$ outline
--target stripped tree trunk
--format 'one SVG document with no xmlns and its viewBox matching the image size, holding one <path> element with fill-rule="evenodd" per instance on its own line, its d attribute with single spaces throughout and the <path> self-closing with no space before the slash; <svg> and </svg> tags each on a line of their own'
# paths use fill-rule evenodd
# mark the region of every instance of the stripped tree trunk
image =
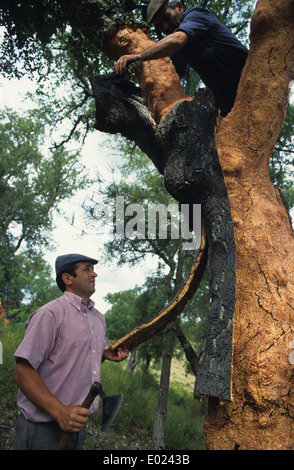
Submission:
<svg viewBox="0 0 294 470">
<path fill-rule="evenodd" d="M 290 82 L 293 78 L 294 58 L 294 4 L 292 0 L 260 0 L 253 17 L 251 28 L 251 48 L 233 111 L 220 125 L 216 137 L 218 152 L 226 183 L 234 225 L 236 245 L 236 305 L 234 317 L 234 349 L 232 375 L 233 390 L 231 403 L 221 404 L 217 399 L 212 402 L 205 428 L 209 448 L 272 449 L 294 449 L 294 367 L 289 361 L 290 343 L 294 336 L 294 239 L 288 216 L 280 196 L 271 183 L 268 175 L 270 158 L 284 121 Z"/>
</svg>

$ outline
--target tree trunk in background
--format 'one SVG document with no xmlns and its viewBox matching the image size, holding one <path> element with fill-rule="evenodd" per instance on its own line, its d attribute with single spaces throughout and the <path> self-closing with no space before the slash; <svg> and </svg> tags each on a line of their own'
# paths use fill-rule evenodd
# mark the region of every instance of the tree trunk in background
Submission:
<svg viewBox="0 0 294 470">
<path fill-rule="evenodd" d="M 165 447 L 165 427 L 167 411 L 169 387 L 173 349 L 176 332 L 176 321 L 169 323 L 166 329 L 167 330 L 164 351 L 163 350 L 161 373 L 157 404 L 155 414 L 153 440 L 152 448 L 155 450 L 163 450 Z"/>
<path fill-rule="evenodd" d="M 177 320 L 169 323 L 166 329 L 167 333 L 166 336 L 165 345 L 162 357 L 162 361 L 160 383 L 157 405 L 155 415 L 153 438 L 153 449 L 162 450 L 165 448 L 165 427 L 167 412 L 169 387 L 170 379 L 172 357 L 177 328 Z M 174 294 L 178 291 L 181 285 L 183 276 L 183 264 L 184 260 L 183 241 L 180 236 L 179 242 L 178 257 L 178 261 L 176 269 L 175 283 L 174 288 Z M 170 280 L 169 285 L 174 273 L 172 268 L 167 276 Z"/>
</svg>

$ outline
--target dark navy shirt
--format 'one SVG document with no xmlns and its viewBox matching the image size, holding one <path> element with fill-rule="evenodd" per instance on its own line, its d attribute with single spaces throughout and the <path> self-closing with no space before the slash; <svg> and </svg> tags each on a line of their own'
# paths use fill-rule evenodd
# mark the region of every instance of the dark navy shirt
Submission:
<svg viewBox="0 0 294 470">
<path fill-rule="evenodd" d="M 219 21 L 217 19 L 212 13 L 204 8 L 200 8 L 194 7 L 195 8 L 190 8 L 184 12 L 179 27 L 174 31 L 184 31 L 190 38 L 189 42 L 177 55 L 185 54 L 190 50 L 195 51 L 199 50 L 200 52 L 209 47 L 221 47 L 236 48 L 247 52 L 247 50 L 231 31 Z"/>
<path fill-rule="evenodd" d="M 246 48 L 227 27 L 220 22 L 211 12 L 203 8 L 194 7 L 184 11 L 179 27 L 174 30 L 174 32 L 181 31 L 185 32 L 190 38 L 189 42 L 179 51 L 171 56 L 171 58 L 180 76 L 183 75 L 183 66 L 180 70 L 177 66 L 178 63 L 187 64 L 193 68 L 199 75 L 202 80 L 212 91 L 216 99 L 218 106 L 223 110 L 225 114 L 230 110 L 233 104 L 241 72 L 247 58 L 248 52 Z"/>
</svg>

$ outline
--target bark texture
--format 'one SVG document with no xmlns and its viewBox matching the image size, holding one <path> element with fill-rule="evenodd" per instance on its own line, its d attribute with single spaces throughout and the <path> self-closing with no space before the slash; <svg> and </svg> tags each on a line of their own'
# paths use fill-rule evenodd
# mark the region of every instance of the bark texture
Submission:
<svg viewBox="0 0 294 470">
<path fill-rule="evenodd" d="M 292 0 L 259 0 L 251 25 L 251 45 L 250 54 L 239 87 L 238 95 L 232 112 L 219 126 L 216 137 L 217 148 L 226 183 L 234 225 L 236 244 L 236 301 L 233 342 L 234 346 L 232 377 L 233 387 L 232 402 L 223 404 L 216 400 L 210 400 L 209 414 L 205 427 L 209 449 L 294 449 L 294 366 L 289 362 L 290 346 L 294 333 L 294 239 L 288 216 L 279 194 L 271 184 L 268 174 L 270 158 L 283 124 L 288 97 L 289 84 L 293 77 L 294 55 L 294 4 Z"/>
</svg>

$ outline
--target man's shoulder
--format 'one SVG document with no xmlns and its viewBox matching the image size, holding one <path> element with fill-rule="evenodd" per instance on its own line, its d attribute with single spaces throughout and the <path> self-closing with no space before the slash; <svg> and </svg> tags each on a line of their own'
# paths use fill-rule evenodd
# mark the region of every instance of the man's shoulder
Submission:
<svg viewBox="0 0 294 470">
<path fill-rule="evenodd" d="M 65 299 L 63 295 L 61 296 L 56 298 L 40 307 L 37 311 L 47 310 L 52 311 L 54 311 L 56 308 L 61 307 L 65 304 Z"/>
<path fill-rule="evenodd" d="M 31 314 L 26 323 L 28 324 L 33 318 L 36 319 L 49 314 L 55 315 L 57 313 L 62 311 L 64 307 L 64 300 L 63 296 L 61 296 L 47 303 L 40 307 Z"/>
<path fill-rule="evenodd" d="M 192 15 L 194 14 L 199 15 L 203 14 L 215 16 L 212 13 L 212 12 L 205 8 L 201 7 L 192 7 L 187 9 L 186 9 L 183 14 L 182 18 L 184 18 L 188 15 Z"/>
<path fill-rule="evenodd" d="M 215 25 L 218 21 L 213 13 L 205 8 L 199 7 L 193 7 L 184 11 L 179 28 L 185 25 L 192 28 L 198 27 L 203 28 L 209 28 Z"/>
</svg>

